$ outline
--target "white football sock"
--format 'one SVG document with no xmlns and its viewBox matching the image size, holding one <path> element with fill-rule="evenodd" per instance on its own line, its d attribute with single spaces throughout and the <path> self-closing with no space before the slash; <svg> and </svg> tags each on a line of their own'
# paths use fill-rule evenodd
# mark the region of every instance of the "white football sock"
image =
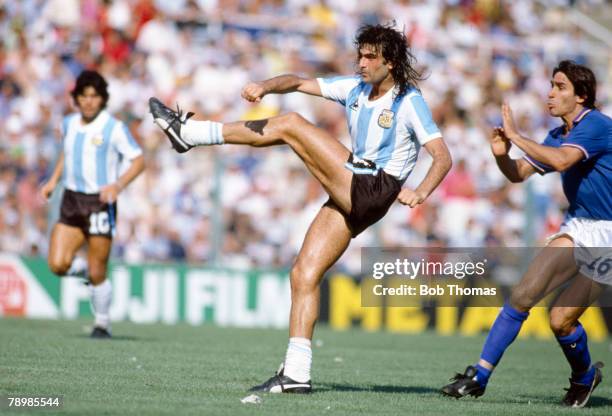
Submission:
<svg viewBox="0 0 612 416">
<path fill-rule="evenodd" d="M 110 325 L 110 313 L 109 315 L 112 297 L 112 286 L 109 280 L 107 279 L 95 287 L 92 283 L 90 286 L 91 301 L 95 317 L 94 326 L 108 329 Z"/>
<path fill-rule="evenodd" d="M 204 145 L 223 144 L 224 140 L 222 134 L 223 123 L 208 121 L 187 120 L 185 124 L 181 126 L 181 138 L 188 144 L 196 146 L 199 145 Z"/>
<path fill-rule="evenodd" d="M 70 276 L 79 277 L 83 278 L 87 280 L 88 278 L 88 265 L 86 260 L 82 257 L 76 256 L 73 260 L 70 267 L 66 273 L 66 276 Z"/>
<path fill-rule="evenodd" d="M 303 383 L 309 381 L 312 361 L 311 341 L 307 338 L 293 337 L 289 339 L 284 366 L 284 374 L 294 380 Z"/>
</svg>

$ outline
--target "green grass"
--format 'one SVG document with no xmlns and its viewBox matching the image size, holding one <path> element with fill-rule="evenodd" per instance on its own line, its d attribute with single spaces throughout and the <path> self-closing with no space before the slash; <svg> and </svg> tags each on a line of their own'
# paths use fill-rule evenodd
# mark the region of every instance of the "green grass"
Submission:
<svg viewBox="0 0 612 416">
<path fill-rule="evenodd" d="M 84 321 L 53 321 L 0 319 L 0 394 L 43 395 L 64 395 L 64 407 L 57 413 L 76 415 L 128 414 L 216 415 L 291 415 L 417 414 L 422 415 L 505 415 L 518 414 L 541 415 L 612 415 L 612 377 L 604 368 L 604 381 L 596 391 L 589 408 L 578 411 L 561 407 L 558 402 L 567 384 L 568 367 L 558 346 L 552 341 L 519 340 L 511 348 L 493 377 L 485 396 L 478 399 L 469 398 L 458 401 L 439 396 L 438 390 L 451 375 L 476 359 L 484 338 L 442 337 L 432 333 L 405 335 L 356 331 L 336 332 L 324 327 L 318 329 L 315 338 L 323 343 L 314 347 L 314 377 L 316 392 L 310 396 L 287 395 L 263 395 L 263 403 L 256 405 L 239 403 L 249 387 L 271 376 L 283 357 L 287 339 L 286 331 L 155 325 L 115 324 L 113 341 L 88 340 Z M 591 344 L 592 357 L 612 363 L 612 346 L 607 342 Z M 55 414 L 38 410 L 32 414 Z"/>
</svg>

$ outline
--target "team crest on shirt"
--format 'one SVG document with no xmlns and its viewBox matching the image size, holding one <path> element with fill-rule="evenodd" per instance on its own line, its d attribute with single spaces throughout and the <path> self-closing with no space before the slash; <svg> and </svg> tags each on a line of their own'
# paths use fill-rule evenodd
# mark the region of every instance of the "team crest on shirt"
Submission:
<svg viewBox="0 0 612 416">
<path fill-rule="evenodd" d="M 102 145 L 104 140 L 103 136 L 101 134 L 97 134 L 92 137 L 91 141 L 93 145 L 98 146 Z"/>
<path fill-rule="evenodd" d="M 378 125 L 383 128 L 389 128 L 392 126 L 395 113 L 392 111 L 384 108 L 378 118 Z"/>
</svg>

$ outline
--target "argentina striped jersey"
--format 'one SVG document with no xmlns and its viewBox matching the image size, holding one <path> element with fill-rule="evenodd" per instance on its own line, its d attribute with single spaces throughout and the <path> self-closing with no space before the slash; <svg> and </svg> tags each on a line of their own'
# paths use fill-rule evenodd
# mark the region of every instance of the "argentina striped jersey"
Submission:
<svg viewBox="0 0 612 416">
<path fill-rule="evenodd" d="M 141 155 L 142 151 L 123 122 L 111 116 L 107 111 L 102 110 L 94 120 L 87 124 L 83 124 L 80 113 L 74 113 L 64 117 L 62 127 L 64 159 L 63 182 L 65 188 L 77 192 L 89 194 L 99 193 L 101 187 L 116 181 L 119 175 L 120 164 L 123 159 L 131 160 Z"/>
<path fill-rule="evenodd" d="M 323 97 L 342 104 L 345 108 L 349 131 L 352 143 L 352 150 L 355 157 L 373 162 L 387 173 L 401 180 L 405 179 L 414 167 L 420 147 L 431 140 L 442 137 L 439 129 L 432 119 L 431 113 L 418 89 L 411 88 L 402 97 L 395 97 L 395 89 L 390 89 L 387 93 L 375 100 L 368 99 L 372 88 L 371 84 L 363 82 L 359 76 L 340 76 L 342 77 L 317 78 Z"/>
</svg>

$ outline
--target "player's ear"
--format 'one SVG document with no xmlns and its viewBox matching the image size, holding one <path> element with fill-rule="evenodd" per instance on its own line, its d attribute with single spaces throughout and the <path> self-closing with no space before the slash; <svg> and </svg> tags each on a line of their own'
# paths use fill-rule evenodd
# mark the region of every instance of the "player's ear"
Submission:
<svg viewBox="0 0 612 416">
<path fill-rule="evenodd" d="M 582 97 L 577 95 L 576 97 L 576 101 L 577 103 L 582 105 L 582 103 L 583 105 L 586 99 L 586 97 Z"/>
</svg>

